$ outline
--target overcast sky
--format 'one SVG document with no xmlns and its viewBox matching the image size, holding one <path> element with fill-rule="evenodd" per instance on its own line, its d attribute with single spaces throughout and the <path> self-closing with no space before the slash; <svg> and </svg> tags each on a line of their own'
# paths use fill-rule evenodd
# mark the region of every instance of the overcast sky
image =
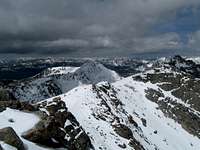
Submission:
<svg viewBox="0 0 200 150">
<path fill-rule="evenodd" d="M 182 54 L 200 54 L 200 0 L 0 0 L 0 55 L 3 56 L 41 56 L 71 56 L 75 57 L 106 56 L 131 56 L 137 53 L 171 53 L 176 52 Z"/>
</svg>

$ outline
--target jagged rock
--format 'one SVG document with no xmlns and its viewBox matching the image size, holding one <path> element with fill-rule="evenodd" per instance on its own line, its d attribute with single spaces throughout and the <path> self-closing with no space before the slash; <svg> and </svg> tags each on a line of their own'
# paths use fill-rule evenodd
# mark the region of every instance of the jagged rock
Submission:
<svg viewBox="0 0 200 150">
<path fill-rule="evenodd" d="M 3 149 L 0 144 L 0 150 L 4 150 Z"/>
<path fill-rule="evenodd" d="M 139 143 L 141 142 L 138 142 L 135 138 L 131 138 L 133 139 L 130 139 L 129 144 L 129 146 L 133 147 L 135 150 L 145 150 L 144 147 Z"/>
<path fill-rule="evenodd" d="M 57 102 L 53 102 L 46 106 L 47 111 L 51 114 L 49 115 L 54 115 L 57 111 L 62 109 L 67 110 L 65 103 L 63 101 L 59 101 Z"/>
<path fill-rule="evenodd" d="M 114 131 L 120 136 L 124 138 L 129 139 L 133 138 L 133 134 L 130 128 L 125 125 L 121 124 L 116 124 L 118 125 L 113 125 Z"/>
<path fill-rule="evenodd" d="M 129 122 L 135 126 L 137 129 L 138 125 L 137 122 L 134 121 L 132 116 L 130 114 L 128 117 Z"/>
<path fill-rule="evenodd" d="M 56 97 L 55 98 L 54 97 L 52 101 L 54 102 L 58 102 L 62 100 L 61 99 L 60 97 Z"/>
<path fill-rule="evenodd" d="M 47 117 L 47 119 L 45 120 L 43 120 L 36 124 L 34 128 L 28 131 L 22 135 L 22 137 L 33 142 L 48 146 L 56 147 L 60 147 L 64 146 L 64 142 L 66 141 L 63 141 L 65 136 L 65 132 L 63 131 L 59 125 L 59 123 L 57 123 L 53 117 Z M 55 140 L 63 143 L 63 144 L 56 142 L 55 142 L 51 139 L 55 139 Z M 67 140 L 66 143 L 67 145 Z"/>
<path fill-rule="evenodd" d="M 146 97 L 154 102 L 157 102 L 159 98 L 165 97 L 164 96 L 164 94 L 160 91 L 159 91 L 152 89 L 148 88 L 150 89 L 148 89 L 144 92 L 146 92 L 146 96 L 145 94 Z"/>
<path fill-rule="evenodd" d="M 79 137 L 75 137 L 75 140 L 73 142 L 75 149 L 80 150 L 89 150 L 91 146 L 91 144 L 90 140 L 88 136 L 85 132 L 81 132 L 78 136 Z"/>
<path fill-rule="evenodd" d="M 19 137 L 18 136 L 13 129 L 14 128 L 8 127 L 6 128 L 0 129 L 0 141 L 4 141 L 5 143 L 15 147 L 19 150 L 25 150 L 24 144 L 23 143 Z"/>
<path fill-rule="evenodd" d="M 38 105 L 39 109 L 44 110 L 45 108 L 45 111 L 39 111 L 39 113 L 41 117 L 41 121 L 35 125 L 35 127 L 31 129 L 22 135 L 24 138 L 33 142 L 52 147 L 64 147 L 70 150 L 84 150 L 88 149 L 91 145 L 90 139 L 83 129 L 81 127 L 76 119 L 70 111 L 69 113 L 66 107 L 65 103 L 58 97 L 53 99 L 53 101 L 40 103 Z M 71 124 L 66 125 L 66 121 L 67 121 Z"/>
<path fill-rule="evenodd" d="M 192 76 L 195 78 L 197 77 L 198 79 L 200 76 L 200 65 L 198 64 L 197 64 L 191 60 L 187 60 L 184 58 L 178 55 L 174 57 L 174 59 L 173 57 L 169 63 L 173 68 L 174 66 L 174 69 L 179 71 L 182 72 L 183 72 Z"/>
</svg>

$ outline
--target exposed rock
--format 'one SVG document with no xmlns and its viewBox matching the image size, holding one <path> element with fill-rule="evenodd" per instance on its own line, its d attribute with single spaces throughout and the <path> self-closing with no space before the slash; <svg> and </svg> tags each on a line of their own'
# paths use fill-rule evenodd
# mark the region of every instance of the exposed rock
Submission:
<svg viewBox="0 0 200 150">
<path fill-rule="evenodd" d="M 81 132 L 77 137 L 76 136 L 73 142 L 74 146 L 77 150 L 89 150 L 91 146 L 91 144 L 90 140 L 88 136 L 85 132 Z"/>
<path fill-rule="evenodd" d="M 144 147 L 139 143 L 141 142 L 138 142 L 135 138 L 131 138 L 133 139 L 130 139 L 129 144 L 129 146 L 133 147 L 135 150 L 145 150 Z"/>
<path fill-rule="evenodd" d="M 120 136 L 124 138 L 129 139 L 133 138 L 133 134 L 130 128 L 125 125 L 121 124 L 116 124 L 118 125 L 113 125 L 114 131 Z"/>
<path fill-rule="evenodd" d="M 158 91 L 153 89 L 149 89 L 145 91 L 146 93 L 146 95 L 145 96 L 149 99 L 154 102 L 157 102 L 159 98 L 165 97 L 164 96 L 164 94 L 160 91 Z"/>
<path fill-rule="evenodd" d="M 68 111 L 64 102 L 58 97 L 53 99 L 53 101 L 39 103 L 38 106 L 40 110 L 38 114 L 40 114 L 41 118 L 41 121 L 35 125 L 35 127 L 31 129 L 22 135 L 24 138 L 33 142 L 38 143 L 43 145 L 57 148 L 62 147 L 64 147 L 70 150 L 86 150 L 90 148 L 91 146 L 90 138 L 88 136 L 79 124 L 78 122 L 71 112 Z M 66 125 L 66 121 L 68 122 Z"/>
<path fill-rule="evenodd" d="M 125 149 L 127 147 L 125 143 L 121 144 L 118 144 L 119 147 L 123 149 Z"/>
<path fill-rule="evenodd" d="M 47 117 L 47 119 L 45 120 L 43 120 L 36 124 L 36 126 L 32 129 L 23 134 L 22 137 L 31 141 L 35 143 L 37 143 L 48 146 L 53 147 L 58 147 L 65 146 L 62 144 L 57 143 L 60 142 L 65 143 L 65 141 L 61 141 L 63 140 L 65 136 L 65 132 L 64 131 L 60 129 L 60 127 L 58 123 L 56 123 L 55 119 L 52 117 Z M 52 139 L 54 139 L 59 142 L 53 141 Z M 66 146 L 67 144 L 67 140 L 66 142 Z"/>
<path fill-rule="evenodd" d="M 138 125 L 137 122 L 134 121 L 132 116 L 130 114 L 128 117 L 129 122 L 135 126 L 137 129 Z"/>
<path fill-rule="evenodd" d="M 157 134 L 158 133 L 156 129 L 154 132 L 154 134 Z"/>
<path fill-rule="evenodd" d="M 11 127 L 7 127 L 7 128 L 0 129 L 0 141 L 4 141 L 5 143 L 15 147 L 19 150 L 25 150 L 24 144 L 23 143 L 16 133 L 15 132 Z"/>
<path fill-rule="evenodd" d="M 147 127 L 147 124 L 146 119 L 142 118 L 141 119 L 143 126 Z"/>
<path fill-rule="evenodd" d="M 4 150 L 3 149 L 0 144 L 0 150 Z"/>
<path fill-rule="evenodd" d="M 197 136 L 198 137 L 200 137 L 200 117 L 190 108 L 180 103 L 177 103 L 176 100 L 169 97 L 165 97 L 162 92 L 157 90 L 152 89 L 148 89 L 144 92 L 146 92 L 146 97 L 150 100 L 158 104 L 159 107 L 167 117 L 169 117 L 173 119 L 182 125 L 182 127 L 190 133 Z M 180 87 L 175 89 L 171 92 L 171 94 L 178 98 L 179 98 L 184 102 L 190 104 L 190 107 L 195 108 L 198 112 L 200 109 L 200 102 L 199 97 L 200 99 L 199 92 L 200 94 L 199 86 L 200 88 L 200 83 L 198 80 L 196 81 L 190 78 L 186 78 L 188 79 L 184 82 L 184 80 L 179 79 L 180 81 Z M 171 82 L 174 80 L 170 80 L 167 82 Z"/>
</svg>

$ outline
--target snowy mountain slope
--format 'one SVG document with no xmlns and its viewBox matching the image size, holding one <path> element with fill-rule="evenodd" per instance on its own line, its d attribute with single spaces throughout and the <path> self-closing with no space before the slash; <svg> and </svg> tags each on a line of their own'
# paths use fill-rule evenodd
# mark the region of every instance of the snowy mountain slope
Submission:
<svg viewBox="0 0 200 150">
<path fill-rule="evenodd" d="M 15 82 L 17 83 L 11 83 L 9 86 L 13 94 L 16 98 L 17 99 L 24 101 L 38 101 L 54 96 L 64 93 L 82 84 L 90 84 L 97 83 L 101 81 L 106 81 L 113 82 L 120 79 L 119 75 L 113 71 L 106 68 L 102 65 L 98 63 L 91 61 L 78 68 L 76 67 L 64 67 L 52 68 L 47 70 L 40 74 L 35 76 L 35 77 Z"/>
<path fill-rule="evenodd" d="M 72 112 L 91 138 L 92 143 L 96 149 L 114 150 L 127 149 L 131 149 L 160 150 L 200 150 L 200 141 L 198 136 L 194 135 L 183 128 L 183 124 L 178 123 L 176 120 L 166 115 L 157 103 L 147 98 L 147 89 L 153 89 L 156 91 L 162 91 L 163 96 L 158 99 L 163 102 L 167 97 L 171 97 L 174 101 L 182 103 L 180 100 L 174 97 L 168 92 L 161 89 L 158 85 L 147 82 L 147 83 L 135 80 L 131 77 L 110 84 L 105 82 L 94 85 L 83 85 L 74 89 L 63 95 L 61 97 L 65 102 L 71 112 Z M 199 117 L 199 112 L 195 111 L 196 115 Z"/>
</svg>

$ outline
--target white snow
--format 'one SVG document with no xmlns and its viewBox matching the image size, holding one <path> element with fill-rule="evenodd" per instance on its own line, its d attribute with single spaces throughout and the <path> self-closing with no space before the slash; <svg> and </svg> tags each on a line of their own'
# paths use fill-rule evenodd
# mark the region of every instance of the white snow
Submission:
<svg viewBox="0 0 200 150">
<path fill-rule="evenodd" d="M 36 115 L 28 113 L 25 113 L 20 111 L 7 108 L 6 110 L 0 113 L 0 120 L 1 120 L 0 124 L 0 128 L 8 127 L 8 126 L 13 128 L 17 133 L 21 135 L 23 132 L 28 130 L 34 126 L 39 120 L 39 116 L 38 118 Z M 14 122 L 9 122 L 9 119 L 13 119 Z"/>
<path fill-rule="evenodd" d="M 50 68 L 45 71 L 44 72 L 44 76 L 47 77 L 53 75 L 60 75 L 64 74 L 71 73 L 75 72 L 76 70 L 80 68 L 81 67 L 65 67 L 61 66 L 63 67 L 54 67 Z"/>
</svg>

